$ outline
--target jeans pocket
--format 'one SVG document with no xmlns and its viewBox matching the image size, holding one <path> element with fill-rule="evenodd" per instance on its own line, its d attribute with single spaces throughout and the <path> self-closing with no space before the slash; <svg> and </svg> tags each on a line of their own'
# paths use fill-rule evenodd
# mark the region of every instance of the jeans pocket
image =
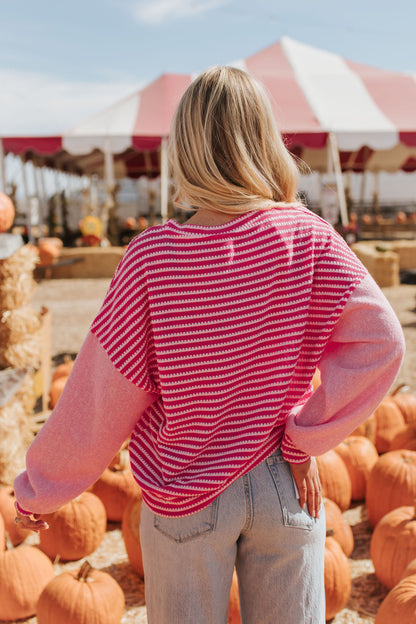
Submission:
<svg viewBox="0 0 416 624">
<path fill-rule="evenodd" d="M 300 506 L 299 498 L 296 495 L 295 485 L 289 464 L 280 456 L 273 455 L 266 460 L 267 465 L 275 486 L 281 505 L 284 525 L 290 527 L 306 530 L 312 530 L 314 526 L 314 520 L 305 509 Z"/>
<path fill-rule="evenodd" d="M 177 543 L 181 543 L 189 541 L 198 537 L 212 532 L 215 528 L 217 519 L 218 496 L 212 503 L 202 510 L 188 516 L 176 518 L 172 518 L 161 516 L 154 514 L 154 527 L 160 532 Z"/>
</svg>

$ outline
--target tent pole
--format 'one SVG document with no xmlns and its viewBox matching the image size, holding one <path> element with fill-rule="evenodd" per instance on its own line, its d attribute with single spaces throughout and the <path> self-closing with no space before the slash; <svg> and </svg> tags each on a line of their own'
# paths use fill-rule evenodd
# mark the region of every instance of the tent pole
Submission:
<svg viewBox="0 0 416 624">
<path fill-rule="evenodd" d="M 343 226 L 348 226 L 348 215 L 345 195 L 342 172 L 338 146 L 336 137 L 334 133 L 329 133 L 330 154 L 334 170 L 339 202 L 341 221 Z"/>
<path fill-rule="evenodd" d="M 162 222 L 166 221 L 168 217 L 168 159 L 167 152 L 168 140 L 166 136 L 163 136 L 161 144 L 161 165 L 160 169 L 161 183 L 161 212 Z"/>
<path fill-rule="evenodd" d="M 102 235 L 110 238 L 112 244 L 116 244 L 116 240 L 118 237 L 118 232 L 113 231 L 114 229 L 114 221 L 116 214 L 117 207 L 115 199 L 116 193 L 115 184 L 114 161 L 113 155 L 111 149 L 111 140 L 108 136 L 105 141 L 104 150 L 104 164 L 105 186 L 105 201 L 101 213 L 101 218 L 103 230 Z"/>
<path fill-rule="evenodd" d="M 111 140 L 107 139 L 105 142 L 104 156 L 105 172 L 105 177 L 106 185 L 107 189 L 113 187 L 115 182 L 114 166 L 114 162 L 113 155 L 111 151 Z"/>
<path fill-rule="evenodd" d="M 5 194 L 6 192 L 6 175 L 5 156 L 3 148 L 3 142 L 1 137 L 0 140 L 0 188 Z"/>
<path fill-rule="evenodd" d="M 27 176 L 26 165 L 21 158 L 20 160 L 21 164 L 22 177 L 22 181 L 24 192 L 25 202 L 26 224 L 27 229 L 28 241 L 32 243 L 34 242 L 32 227 L 31 210 L 29 193 L 28 189 Z"/>
</svg>

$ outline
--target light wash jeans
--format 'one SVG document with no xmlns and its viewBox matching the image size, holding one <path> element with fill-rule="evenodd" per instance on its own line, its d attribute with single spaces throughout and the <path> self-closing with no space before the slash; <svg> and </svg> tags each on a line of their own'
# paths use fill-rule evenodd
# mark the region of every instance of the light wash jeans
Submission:
<svg viewBox="0 0 416 624">
<path fill-rule="evenodd" d="M 190 516 L 172 519 L 156 515 L 143 503 L 140 533 L 145 575 L 145 594 L 149 624 L 227 624 L 229 596 L 234 565 L 238 575 L 242 624 L 325 624 L 324 564 L 325 524 L 323 504 L 317 521 L 300 507 L 289 465 L 278 450 L 261 464 L 236 481 L 205 509 Z"/>
</svg>

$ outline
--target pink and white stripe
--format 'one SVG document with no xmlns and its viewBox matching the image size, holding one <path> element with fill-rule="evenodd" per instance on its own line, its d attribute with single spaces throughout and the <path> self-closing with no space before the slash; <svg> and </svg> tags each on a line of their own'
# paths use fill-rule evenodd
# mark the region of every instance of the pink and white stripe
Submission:
<svg viewBox="0 0 416 624">
<path fill-rule="evenodd" d="M 133 432 L 130 449 L 133 471 L 151 508 L 164 515 L 182 515 L 194 512 L 210 502 L 235 479 L 259 463 L 280 445 L 285 458 L 296 463 L 308 458 L 284 433 L 289 411 L 305 402 L 310 393 L 312 375 L 349 296 L 366 272 L 345 243 L 326 222 L 302 207 L 290 207 L 246 214 L 217 228 L 180 224 L 173 221 L 148 229 L 131 243 L 115 275 L 101 310 L 91 328 L 117 369 L 137 387 L 159 394 L 159 399 L 146 411 Z"/>
</svg>

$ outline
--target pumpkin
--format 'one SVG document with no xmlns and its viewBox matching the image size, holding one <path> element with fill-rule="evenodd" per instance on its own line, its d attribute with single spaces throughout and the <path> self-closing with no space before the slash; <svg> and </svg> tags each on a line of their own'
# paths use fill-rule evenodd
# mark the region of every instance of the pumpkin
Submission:
<svg viewBox="0 0 416 624">
<path fill-rule="evenodd" d="M 15 209 L 12 200 L 4 193 L 0 191 L 0 233 L 6 232 L 10 229 L 13 224 L 14 219 L 15 215 Z"/>
<path fill-rule="evenodd" d="M 405 578 L 396 585 L 387 595 L 381 604 L 375 617 L 374 624 L 414 624 L 416 621 L 416 575 L 412 575 Z"/>
<path fill-rule="evenodd" d="M 134 217 L 130 216 L 131 217 L 127 217 L 124 222 L 124 228 L 129 230 L 133 230 L 137 228 L 137 224 L 138 225 L 136 220 Z"/>
<path fill-rule="evenodd" d="M 341 510 L 336 503 L 327 498 L 323 498 L 323 502 L 325 510 L 326 528 L 332 531 L 332 536 L 337 540 L 346 556 L 348 557 L 352 554 L 354 547 L 354 536 L 351 527 L 344 517 Z"/>
<path fill-rule="evenodd" d="M 385 514 L 398 507 L 405 505 L 411 505 L 416 497 L 416 451 L 403 449 L 388 452 L 381 456 L 374 465 L 368 479 L 365 505 L 369 522 L 373 528 Z"/>
<path fill-rule="evenodd" d="M 49 558 L 36 547 L 23 544 L 0 554 L 0 620 L 16 620 L 30 617 L 35 614 L 37 602 L 42 591 L 47 584 L 55 575 L 53 566 Z"/>
<path fill-rule="evenodd" d="M 410 393 L 399 391 L 404 387 L 401 385 L 390 395 L 392 399 L 399 408 L 403 415 L 406 424 L 416 423 L 416 396 Z"/>
<path fill-rule="evenodd" d="M 42 516 L 49 523 L 49 530 L 40 532 L 40 548 L 53 560 L 58 557 L 64 561 L 77 560 L 87 556 L 96 550 L 105 535 L 107 519 L 104 506 L 100 499 L 91 492 L 83 492 L 80 496 L 63 506 L 53 513 Z"/>
<path fill-rule="evenodd" d="M 120 452 L 120 462 L 105 470 L 98 480 L 94 483 L 90 490 L 101 499 L 105 507 L 108 520 L 119 522 L 122 520 L 124 508 L 130 498 L 137 498 L 140 494 L 140 489 L 132 474 L 128 458 L 128 450 Z"/>
<path fill-rule="evenodd" d="M 142 554 L 140 542 L 140 519 L 142 499 L 141 494 L 135 499 L 130 499 L 125 507 L 122 520 L 122 535 L 129 561 L 132 567 L 139 575 L 143 580 L 144 576 Z"/>
<path fill-rule="evenodd" d="M 370 546 L 370 556 L 374 565 L 375 573 L 380 582 L 390 589 L 400 581 L 407 566 L 416 556 L 416 511 L 414 505 L 399 507 L 389 512 L 377 523 L 371 537 Z"/>
<path fill-rule="evenodd" d="M 321 383 L 321 376 L 320 372 L 318 368 L 316 368 L 314 373 L 313 375 L 312 382 L 313 390 L 316 390 L 319 386 Z"/>
<path fill-rule="evenodd" d="M 0 512 L 0 557 L 2 552 L 6 549 L 6 534 L 5 523 L 3 517 Z"/>
<path fill-rule="evenodd" d="M 342 459 L 333 449 L 321 455 L 316 457 L 316 460 L 322 487 L 322 496 L 326 497 L 336 502 L 342 512 L 349 508 L 351 501 L 351 490 L 352 492 L 351 480 L 346 467 Z"/>
<path fill-rule="evenodd" d="M 22 528 L 20 525 L 15 523 L 14 519 L 16 514 L 14 505 L 15 501 L 14 491 L 11 486 L 0 486 L 0 513 L 4 521 L 6 531 L 12 544 L 15 546 L 23 542 L 32 532 L 32 531 Z"/>
<path fill-rule="evenodd" d="M 237 574 L 235 569 L 234 569 L 231 588 L 230 593 L 228 615 L 228 619 L 227 624 L 241 624 L 240 610 L 239 595 Z"/>
<path fill-rule="evenodd" d="M 68 377 L 72 370 L 75 361 L 68 355 L 64 355 L 64 362 L 56 367 L 52 375 L 51 381 L 52 383 L 61 377 Z"/>
<path fill-rule="evenodd" d="M 337 613 L 345 607 L 349 599 L 351 592 L 351 575 L 347 557 L 346 557 L 339 544 L 333 536 L 331 531 L 327 529 L 327 536 L 325 542 L 324 576 L 325 588 L 326 614 L 326 620 L 333 618 Z"/>
<path fill-rule="evenodd" d="M 378 453 L 373 443 L 367 438 L 363 436 L 349 436 L 334 449 L 340 456 L 344 462 L 350 477 L 352 486 L 351 497 L 353 501 L 360 501 L 365 499 L 367 482 L 371 470 L 379 457 Z"/>
<path fill-rule="evenodd" d="M 389 451 L 391 443 L 396 434 L 405 426 L 404 416 L 394 400 L 389 396 L 384 398 L 376 409 L 374 413 L 376 421 L 376 427 L 375 446 L 379 454 Z"/>
<path fill-rule="evenodd" d="M 363 436 L 367 438 L 375 445 L 376 437 L 376 418 L 374 412 L 350 434 L 353 436 Z"/>
<path fill-rule="evenodd" d="M 48 583 L 40 595 L 36 611 L 38 624 L 121 624 L 125 601 L 124 594 L 120 586 L 114 578 L 106 572 L 94 569 L 86 560 L 79 570 L 64 571 Z"/>
<path fill-rule="evenodd" d="M 42 266 L 52 264 L 56 261 L 60 254 L 62 246 L 62 241 L 57 238 L 51 237 L 49 238 L 39 239 L 38 244 L 39 261 L 39 265 Z"/>
<path fill-rule="evenodd" d="M 405 449 L 412 450 L 416 451 L 416 422 L 407 425 L 396 434 L 391 443 L 390 448 L 392 450 Z"/>
<path fill-rule="evenodd" d="M 56 406 L 65 386 L 69 376 L 59 376 L 58 378 L 51 382 L 49 393 L 49 406 L 51 410 Z"/>
<path fill-rule="evenodd" d="M 416 558 L 409 563 L 403 573 L 402 578 L 402 579 L 408 576 L 416 574 Z"/>
</svg>

